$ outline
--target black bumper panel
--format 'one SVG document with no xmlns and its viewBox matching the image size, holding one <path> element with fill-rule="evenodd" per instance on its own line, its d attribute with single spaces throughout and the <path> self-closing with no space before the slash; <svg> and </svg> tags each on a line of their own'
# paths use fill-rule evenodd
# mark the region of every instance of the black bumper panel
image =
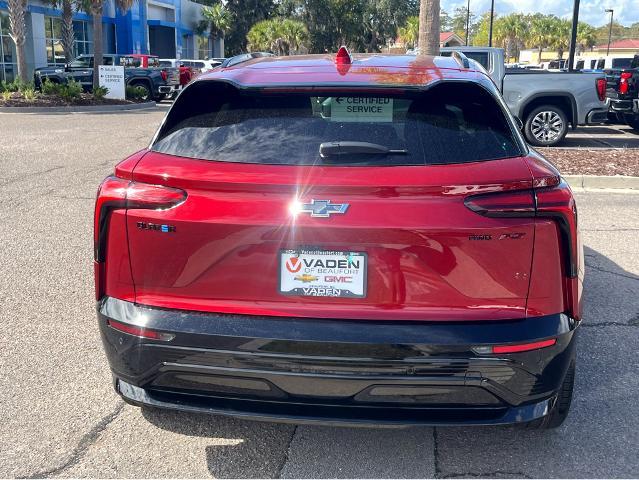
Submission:
<svg viewBox="0 0 639 480">
<path fill-rule="evenodd" d="M 409 425 L 498 424 L 530 421 L 547 413 L 566 372 L 572 354 L 576 324 L 563 314 L 508 321 L 442 322 L 355 321 L 209 314 L 150 308 L 106 297 L 98 306 L 98 318 L 103 341 L 119 393 L 130 403 L 259 419 L 345 424 Z M 476 355 L 472 346 L 530 342 L 555 337 L 557 344 L 540 350 L 506 355 Z M 172 341 L 149 340 L 123 333 L 107 326 L 108 319 L 176 335 Z"/>
</svg>

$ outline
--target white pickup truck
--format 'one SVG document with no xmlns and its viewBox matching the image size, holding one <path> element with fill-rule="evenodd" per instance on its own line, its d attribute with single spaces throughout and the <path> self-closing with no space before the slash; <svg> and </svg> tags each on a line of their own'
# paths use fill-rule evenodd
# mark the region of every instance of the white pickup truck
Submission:
<svg viewBox="0 0 639 480">
<path fill-rule="evenodd" d="M 521 120 L 522 128 L 527 141 L 536 146 L 555 146 L 563 140 L 570 125 L 574 130 L 578 125 L 600 124 L 607 121 L 608 108 L 606 104 L 606 80 L 603 73 L 591 72 L 552 72 L 541 70 L 531 70 L 516 68 L 505 69 L 503 50 L 498 48 L 480 47 L 447 47 L 441 49 L 442 55 L 450 55 L 452 51 L 460 51 L 468 58 L 477 62 L 486 70 L 500 90 L 506 103 L 514 116 Z"/>
</svg>

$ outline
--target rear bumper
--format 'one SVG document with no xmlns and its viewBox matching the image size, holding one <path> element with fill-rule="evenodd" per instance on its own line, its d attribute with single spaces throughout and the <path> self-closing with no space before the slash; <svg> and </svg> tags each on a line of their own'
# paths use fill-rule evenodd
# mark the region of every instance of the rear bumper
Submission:
<svg viewBox="0 0 639 480">
<path fill-rule="evenodd" d="M 610 99 L 610 109 L 612 112 L 623 113 L 639 113 L 639 99 L 630 99 L 624 100 L 614 99 Z"/>
<path fill-rule="evenodd" d="M 102 338 L 119 394 L 132 404 L 236 416 L 264 420 L 351 425 L 370 424 L 391 426 L 414 425 L 505 424 L 530 421 L 545 415 L 552 406 L 573 353 L 576 323 L 563 314 L 509 321 L 461 322 L 380 322 L 282 318 L 205 314 L 149 308 L 110 298 L 98 302 L 98 317 Z M 506 355 L 478 355 L 473 352 L 472 346 L 527 342 L 556 337 L 556 345 L 538 350 Z M 109 319 L 174 335 L 171 341 L 151 340 L 120 332 L 107 324 Z"/>
<path fill-rule="evenodd" d="M 608 109 L 598 109 L 594 110 L 591 110 L 588 114 L 586 118 L 586 125 L 599 124 L 606 123 L 608 119 Z"/>
<path fill-rule="evenodd" d="M 170 94 L 180 89 L 180 85 L 163 85 L 158 87 L 158 89 L 159 93 L 166 94 Z"/>
</svg>

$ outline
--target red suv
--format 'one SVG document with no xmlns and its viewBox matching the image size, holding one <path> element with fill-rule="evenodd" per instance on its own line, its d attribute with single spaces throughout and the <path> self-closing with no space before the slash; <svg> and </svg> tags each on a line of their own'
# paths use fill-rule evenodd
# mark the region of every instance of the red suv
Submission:
<svg viewBox="0 0 639 480">
<path fill-rule="evenodd" d="M 571 401 L 575 367 L 575 336 L 581 315 L 583 262 L 574 197 L 555 167 L 526 145 L 494 84 L 478 64 L 457 53 L 453 57 L 354 55 L 341 48 L 336 56 L 262 57 L 240 62 L 199 77 L 177 98 L 149 147 L 121 162 L 99 188 L 95 213 L 95 279 L 99 327 L 118 393 L 131 404 L 257 418 L 328 424 L 519 424 L 554 428 L 566 418 Z"/>
</svg>

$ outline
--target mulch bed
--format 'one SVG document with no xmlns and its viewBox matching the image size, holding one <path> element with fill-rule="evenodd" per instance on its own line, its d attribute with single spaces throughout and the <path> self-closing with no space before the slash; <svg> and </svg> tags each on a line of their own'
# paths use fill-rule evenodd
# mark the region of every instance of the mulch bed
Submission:
<svg viewBox="0 0 639 480">
<path fill-rule="evenodd" d="M 632 148 L 624 149 L 569 149 L 556 147 L 552 148 L 539 148 L 539 152 L 556 165 L 562 174 L 567 175 L 601 175 L 612 176 L 616 175 L 639 176 L 639 149 Z"/>
<path fill-rule="evenodd" d="M 3 100 L 0 96 L 0 107 L 51 107 L 74 106 L 89 106 L 112 105 L 122 105 L 140 103 L 129 100 L 121 100 L 102 98 L 104 99 L 95 99 L 91 93 L 81 93 L 79 97 L 70 102 L 68 102 L 58 96 L 52 95 L 39 94 L 37 98 L 30 100 L 25 99 L 18 93 L 13 93 L 11 99 Z"/>
</svg>

